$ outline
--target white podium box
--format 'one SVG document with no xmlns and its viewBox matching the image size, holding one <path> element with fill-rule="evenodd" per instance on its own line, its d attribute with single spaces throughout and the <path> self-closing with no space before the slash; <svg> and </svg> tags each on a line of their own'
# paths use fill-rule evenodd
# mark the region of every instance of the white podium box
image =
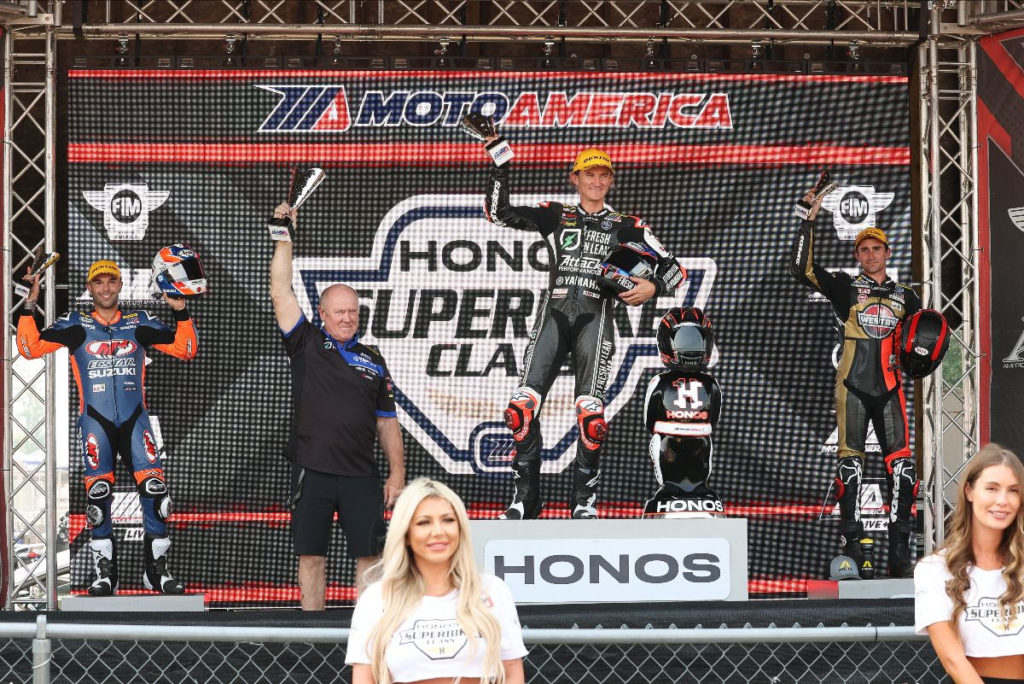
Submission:
<svg viewBox="0 0 1024 684">
<path fill-rule="evenodd" d="M 747 520 L 742 518 L 683 519 L 535 520 L 517 521 L 473 520 L 470 524 L 478 567 L 506 581 L 517 603 L 538 604 L 716 600 L 743 601 L 748 599 L 747 575 L 748 569 Z"/>
<path fill-rule="evenodd" d="M 103 612 L 200 612 L 205 610 L 204 594 L 187 594 L 178 596 L 164 595 L 129 595 L 104 597 L 80 596 L 65 596 L 59 602 L 60 611 Z"/>
</svg>

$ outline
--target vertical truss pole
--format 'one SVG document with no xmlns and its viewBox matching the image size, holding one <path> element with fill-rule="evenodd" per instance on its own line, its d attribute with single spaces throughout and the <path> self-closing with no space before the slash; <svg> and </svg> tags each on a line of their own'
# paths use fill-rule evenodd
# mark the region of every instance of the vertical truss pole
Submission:
<svg viewBox="0 0 1024 684">
<path fill-rule="evenodd" d="M 930 37 L 920 51 L 922 87 L 921 127 L 925 152 L 921 159 L 923 235 L 925 288 L 924 303 L 962 321 L 955 331 L 944 369 L 923 381 L 924 443 L 927 449 L 924 462 L 926 507 L 925 548 L 927 552 L 942 545 L 947 514 L 955 502 L 957 480 L 967 461 L 978 449 L 981 434 L 977 408 L 980 376 L 978 262 L 977 131 L 976 58 L 975 43 L 941 35 L 941 3 L 935 3 L 930 17 Z M 951 282 L 943 282 L 943 271 Z"/>
<path fill-rule="evenodd" d="M 2 541 L 11 552 L 12 566 L 11 581 L 4 589 L 4 607 L 56 609 L 56 449 L 54 393 L 56 369 L 52 355 L 44 361 L 25 362 L 12 344 L 4 361 L 4 383 L 8 429 L 5 433 L 3 460 L 6 502 L 9 524 Z M 4 250 L 4 282 L 11 285 L 25 269 L 37 247 L 54 248 L 55 58 L 56 35 L 52 23 L 41 30 L 39 25 L 10 26 L 4 35 L 5 106 L 4 113 Z M 55 268 L 45 275 L 45 297 L 41 303 L 47 320 L 52 320 L 55 303 Z M 9 314 L 20 302 L 6 286 L 3 297 L 4 324 L 12 340 L 15 330 Z M 18 557 L 14 547 L 16 541 L 34 545 L 35 556 Z M 45 582 L 36 576 L 45 574 Z M 21 581 L 14 576 L 21 571 Z"/>
</svg>

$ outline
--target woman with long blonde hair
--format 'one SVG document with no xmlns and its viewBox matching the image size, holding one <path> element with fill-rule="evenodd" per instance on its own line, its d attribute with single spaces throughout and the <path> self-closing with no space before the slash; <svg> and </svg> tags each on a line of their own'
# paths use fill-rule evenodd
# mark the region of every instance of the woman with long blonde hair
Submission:
<svg viewBox="0 0 1024 684">
<path fill-rule="evenodd" d="M 950 677 L 959 684 L 999 684 L 1024 681 L 1024 511 L 1021 506 L 1024 466 L 1015 454 L 994 443 L 986 446 L 973 458 L 966 470 L 944 547 L 936 553 L 921 560 L 915 569 L 915 626 L 919 634 L 927 632 L 935 651 Z"/>
<path fill-rule="evenodd" d="M 494 682 L 498 684 L 521 684 L 525 681 L 522 658 L 526 654 L 515 606 L 510 591 L 500 579 L 477 572 L 468 527 L 469 520 L 463 502 L 451 489 L 441 483 L 422 477 L 409 484 L 395 503 L 381 561 L 368 574 L 374 581 L 360 595 L 353 615 L 346 660 L 353 668 L 352 684 L 396 684 L 400 682 L 425 684 Z"/>
</svg>

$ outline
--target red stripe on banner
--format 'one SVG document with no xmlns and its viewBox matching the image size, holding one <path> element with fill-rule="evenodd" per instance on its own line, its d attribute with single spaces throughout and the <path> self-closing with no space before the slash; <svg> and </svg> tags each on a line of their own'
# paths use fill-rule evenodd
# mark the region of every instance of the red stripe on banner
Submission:
<svg viewBox="0 0 1024 684">
<path fill-rule="evenodd" d="M 784 579 L 748 579 L 748 594 L 805 594 L 807 590 L 807 586 L 808 578 L 788 578 Z"/>
<path fill-rule="evenodd" d="M 989 172 L 990 161 L 988 151 L 990 141 L 1000 148 L 1009 158 L 1013 159 L 1011 140 L 1009 135 L 983 101 L 977 100 L 977 113 L 979 149 L 978 157 L 979 190 L 977 194 L 979 210 L 979 243 L 978 262 L 979 280 L 980 356 L 978 360 L 980 381 L 979 394 L 979 439 L 983 445 L 991 440 L 991 361 L 992 357 L 991 316 L 991 247 L 989 193 L 990 193 Z"/>
<path fill-rule="evenodd" d="M 422 70 L 352 70 L 226 70 L 222 69 L 190 70 L 162 70 L 144 69 L 132 70 L 99 69 L 95 70 L 68 70 L 68 78 L 93 78 L 113 80 L 242 80 L 258 79 L 267 80 L 285 78 L 366 78 L 375 80 L 388 79 L 430 78 L 437 80 L 548 80 L 556 79 L 619 81 L 660 81 L 673 80 L 687 82 L 699 81 L 714 82 L 786 82 L 904 84 L 909 82 L 908 76 L 882 75 L 727 73 L 613 72 L 587 71 L 517 72 Z"/>
<path fill-rule="evenodd" d="M 1016 32 L 1003 33 L 980 40 L 978 45 L 995 64 L 1010 86 L 1020 95 L 1024 98 L 1024 68 L 1012 58 L 1003 45 L 1006 40 L 1024 36 L 1024 29 Z"/>
<path fill-rule="evenodd" d="M 430 166 L 486 162 L 479 144 L 429 143 L 262 143 L 258 144 L 174 143 L 75 143 L 68 146 L 68 161 L 74 163 L 281 163 L 316 161 L 320 163 L 370 163 L 379 165 Z M 755 165 L 865 165 L 906 166 L 910 161 L 910 147 L 845 147 L 814 144 L 766 146 L 748 145 L 689 145 L 609 144 L 602 148 L 620 164 L 732 164 Z M 517 144 L 514 149 L 518 163 L 568 164 L 578 151 L 579 144 Z"/>
</svg>

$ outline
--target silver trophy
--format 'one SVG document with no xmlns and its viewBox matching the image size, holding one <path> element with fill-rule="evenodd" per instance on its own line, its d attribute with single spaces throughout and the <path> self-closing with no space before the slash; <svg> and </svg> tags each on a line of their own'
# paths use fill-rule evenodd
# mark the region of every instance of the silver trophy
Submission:
<svg viewBox="0 0 1024 684">
<path fill-rule="evenodd" d="M 60 254 L 56 252 L 49 252 L 45 251 L 44 247 L 40 246 L 33 255 L 33 259 L 30 270 L 32 275 L 40 275 L 48 268 L 57 262 L 60 258 Z"/>
<path fill-rule="evenodd" d="M 313 193 L 324 180 L 326 175 L 323 169 L 315 167 L 303 169 L 297 167 L 293 169 L 290 188 L 288 194 L 287 203 L 291 209 L 298 209 Z"/>
<path fill-rule="evenodd" d="M 462 117 L 459 123 L 461 128 L 468 134 L 479 141 L 487 141 L 497 135 L 496 127 L 493 118 L 477 113 L 469 113 Z"/>
</svg>

